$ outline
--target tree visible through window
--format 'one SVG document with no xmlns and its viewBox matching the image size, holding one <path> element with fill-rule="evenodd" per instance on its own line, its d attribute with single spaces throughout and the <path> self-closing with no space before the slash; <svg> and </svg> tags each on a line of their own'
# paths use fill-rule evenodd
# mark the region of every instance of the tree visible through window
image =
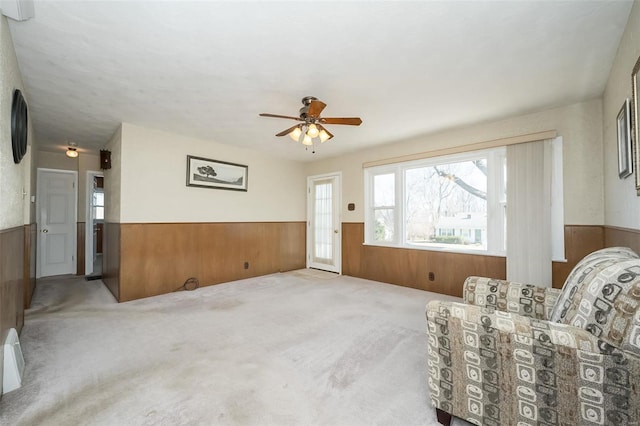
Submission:
<svg viewBox="0 0 640 426">
<path fill-rule="evenodd" d="M 453 244 L 464 245 L 469 249 L 477 248 L 486 249 L 487 215 L 487 179 L 486 158 L 434 166 L 413 168 L 405 170 L 406 222 L 406 242 L 413 244 L 425 245 L 442 244 Z"/>
</svg>

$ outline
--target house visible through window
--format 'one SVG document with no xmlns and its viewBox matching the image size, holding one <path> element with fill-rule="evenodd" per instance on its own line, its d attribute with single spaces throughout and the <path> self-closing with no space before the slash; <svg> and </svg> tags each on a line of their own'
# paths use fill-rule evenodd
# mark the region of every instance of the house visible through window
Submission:
<svg viewBox="0 0 640 426">
<path fill-rule="evenodd" d="M 505 208 L 506 204 L 505 161 L 505 148 L 487 150 L 369 168 L 365 170 L 366 200 L 367 212 L 365 222 L 365 243 L 371 244 L 468 252 L 482 252 L 496 254 L 505 254 Z"/>
</svg>

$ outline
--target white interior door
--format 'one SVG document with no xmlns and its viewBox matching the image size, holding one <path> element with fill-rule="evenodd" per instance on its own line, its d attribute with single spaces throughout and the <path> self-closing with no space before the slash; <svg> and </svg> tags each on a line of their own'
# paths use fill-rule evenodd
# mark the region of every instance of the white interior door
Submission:
<svg viewBox="0 0 640 426">
<path fill-rule="evenodd" d="M 37 184 L 37 195 L 38 229 L 39 233 L 37 249 L 37 277 L 42 277 L 66 274 L 76 274 L 76 264 L 75 253 L 76 249 L 77 177 L 77 172 L 47 169 L 38 169 Z"/>
<path fill-rule="evenodd" d="M 341 195 L 341 174 L 329 174 L 331 175 L 313 176 L 308 178 L 308 218 L 307 249 L 307 267 L 341 273 L 341 224 L 340 217 Z"/>
</svg>

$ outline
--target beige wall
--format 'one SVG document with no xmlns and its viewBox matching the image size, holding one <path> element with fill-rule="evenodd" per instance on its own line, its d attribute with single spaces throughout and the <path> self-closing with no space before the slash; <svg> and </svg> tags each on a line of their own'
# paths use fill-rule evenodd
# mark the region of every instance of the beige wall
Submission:
<svg viewBox="0 0 640 426">
<path fill-rule="evenodd" d="M 487 141 L 555 129 L 564 140 L 563 151 L 565 212 L 565 224 L 599 224 L 603 223 L 602 135 L 602 103 L 599 99 L 585 102 L 488 123 L 479 124 L 415 138 L 408 140 L 376 147 L 339 157 L 313 163 L 307 168 L 308 175 L 312 175 L 338 171 L 343 172 L 343 193 L 342 220 L 346 222 L 364 222 L 364 185 L 362 164 L 365 162 Z M 346 210 L 347 203 L 356 203 L 356 209 L 352 213 Z"/>
<path fill-rule="evenodd" d="M 78 169 L 79 158 L 72 158 L 68 157 L 62 152 L 39 151 L 37 154 L 37 168 L 43 168 L 64 170 L 77 171 Z"/>
<path fill-rule="evenodd" d="M 120 220 L 124 223 L 161 222 L 251 222 L 274 221 L 304 221 L 306 216 L 305 188 L 306 184 L 304 164 L 270 157 L 264 153 L 205 140 L 191 138 L 123 123 L 122 129 L 121 181 L 127 184 L 121 187 Z M 248 192 L 212 189 L 186 186 L 186 155 L 191 155 L 239 164 L 248 165 Z"/>
<path fill-rule="evenodd" d="M 87 172 L 92 171 L 102 173 L 100 169 L 100 159 L 99 155 L 94 155 L 85 153 L 81 153 L 79 157 L 78 168 L 79 189 L 78 190 L 78 222 L 82 222 L 86 221 L 88 208 L 87 203 Z"/>
<path fill-rule="evenodd" d="M 105 222 L 121 223 L 121 190 L 122 136 L 122 125 L 116 131 L 109 142 L 106 144 L 105 149 L 111 151 L 111 169 L 104 170 L 105 215 Z"/>
<path fill-rule="evenodd" d="M 20 89 L 27 102 L 14 48 L 6 17 L 0 15 L 0 230 L 21 226 L 25 223 L 29 223 L 31 219 L 29 204 L 31 194 L 32 152 L 34 144 L 33 130 L 29 119 L 28 140 L 28 150 L 26 155 L 19 164 L 14 164 L 11 139 L 11 112 L 14 89 Z"/>
<path fill-rule="evenodd" d="M 606 225 L 636 229 L 640 229 L 640 197 L 636 196 L 635 179 L 638 170 L 634 170 L 634 174 L 623 180 L 619 179 L 618 174 L 617 130 L 616 117 L 626 98 L 632 99 L 631 88 L 631 72 L 640 55 L 640 2 L 635 1 L 613 65 L 609 77 L 603 97 L 604 145 L 604 171 L 605 197 L 604 212 Z"/>
</svg>

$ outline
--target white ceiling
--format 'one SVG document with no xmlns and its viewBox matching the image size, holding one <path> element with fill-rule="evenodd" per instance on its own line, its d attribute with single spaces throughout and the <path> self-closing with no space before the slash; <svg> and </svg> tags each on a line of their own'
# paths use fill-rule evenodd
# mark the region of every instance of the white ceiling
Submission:
<svg viewBox="0 0 640 426">
<path fill-rule="evenodd" d="M 538 110 L 601 96 L 632 5 L 631 1 L 550 1 L 300 2 L 69 1 L 35 1 L 35 19 L 9 23 L 40 148 L 63 149 L 70 140 L 78 143 L 81 151 L 101 149 L 122 121 L 203 139 L 270 152 L 278 156 L 307 162 L 439 130 Z M 296 123 L 288 120 L 257 117 L 262 112 L 297 116 L 302 96 L 314 95 L 328 104 L 322 116 L 361 116 L 362 126 L 326 126 L 336 136 L 313 154 L 287 138 L 276 138 L 274 134 Z"/>
</svg>

